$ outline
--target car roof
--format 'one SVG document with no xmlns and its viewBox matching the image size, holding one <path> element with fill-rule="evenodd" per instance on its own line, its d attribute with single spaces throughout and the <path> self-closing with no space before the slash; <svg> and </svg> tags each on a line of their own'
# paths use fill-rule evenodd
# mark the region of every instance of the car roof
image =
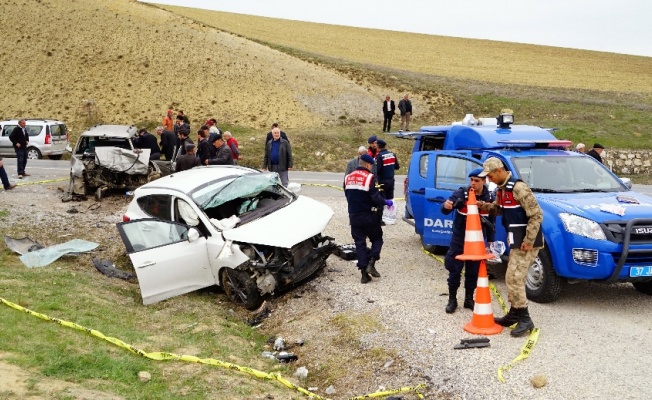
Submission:
<svg viewBox="0 0 652 400">
<path fill-rule="evenodd" d="M 131 138 L 137 134 L 137 130 L 135 126 L 123 125 L 97 125 L 90 128 L 80 136 L 106 137 Z"/>
<path fill-rule="evenodd" d="M 213 165 L 215 166 L 201 166 L 180 172 L 175 172 L 169 175 L 143 185 L 139 189 L 151 190 L 159 188 L 179 190 L 185 193 L 189 193 L 201 186 L 209 182 L 219 180 L 231 176 L 239 176 L 251 173 L 260 173 L 257 170 L 241 166 Z"/>
<path fill-rule="evenodd" d="M 65 123 L 59 120 L 52 119 L 34 118 L 25 118 L 26 123 L 29 124 L 43 123 L 56 124 L 65 124 Z M 5 120 L 0 122 L 2 124 L 17 124 L 21 119 L 20 117 L 19 119 Z"/>
</svg>

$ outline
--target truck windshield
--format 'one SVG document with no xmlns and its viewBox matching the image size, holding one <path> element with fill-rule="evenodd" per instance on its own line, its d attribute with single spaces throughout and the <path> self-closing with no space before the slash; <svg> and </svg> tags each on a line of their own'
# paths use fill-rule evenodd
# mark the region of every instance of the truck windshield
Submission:
<svg viewBox="0 0 652 400">
<path fill-rule="evenodd" d="M 513 158 L 512 161 L 517 170 L 518 175 L 534 192 L 555 193 L 590 192 L 619 192 L 628 190 L 620 180 L 616 178 L 601 164 L 592 158 L 577 156 L 537 156 L 533 157 L 523 157 Z"/>
</svg>

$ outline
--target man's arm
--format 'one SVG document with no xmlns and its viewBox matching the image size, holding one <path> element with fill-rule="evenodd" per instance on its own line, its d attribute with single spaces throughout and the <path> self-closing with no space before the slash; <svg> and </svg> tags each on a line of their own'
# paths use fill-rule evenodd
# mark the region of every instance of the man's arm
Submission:
<svg viewBox="0 0 652 400">
<path fill-rule="evenodd" d="M 291 149 L 291 146 L 288 141 L 286 146 L 287 148 L 287 163 L 288 169 L 292 169 L 293 167 L 293 157 Z"/>
<path fill-rule="evenodd" d="M 513 191 L 514 198 L 518 201 L 528 217 L 528 222 L 525 237 L 523 241 L 524 244 L 531 249 L 538 233 L 543 219 L 543 213 L 535 197 L 529 187 L 524 183 L 519 181 L 515 185 Z"/>
</svg>

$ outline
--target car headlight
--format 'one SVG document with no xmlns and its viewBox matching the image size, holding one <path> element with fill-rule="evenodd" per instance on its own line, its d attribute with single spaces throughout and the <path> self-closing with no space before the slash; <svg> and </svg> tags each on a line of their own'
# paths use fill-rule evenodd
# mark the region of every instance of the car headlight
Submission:
<svg viewBox="0 0 652 400">
<path fill-rule="evenodd" d="M 606 237 L 600 225 L 596 222 L 583 217 L 568 213 L 560 213 L 559 216 L 563 223 L 566 230 L 571 233 L 597 240 L 606 240 Z"/>
</svg>

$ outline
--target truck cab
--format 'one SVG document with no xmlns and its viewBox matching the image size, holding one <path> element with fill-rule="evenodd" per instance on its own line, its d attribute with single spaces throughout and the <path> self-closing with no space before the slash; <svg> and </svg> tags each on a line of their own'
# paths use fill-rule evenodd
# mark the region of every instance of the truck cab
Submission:
<svg viewBox="0 0 652 400">
<path fill-rule="evenodd" d="M 458 187 L 467 186 L 469 171 L 482 166 L 483 161 L 489 157 L 499 158 L 514 177 L 523 181 L 531 188 L 544 214 L 542 230 L 546 244 L 527 273 L 526 290 L 529 300 L 544 303 L 556 300 L 569 279 L 590 280 L 606 282 L 631 282 L 638 291 L 652 296 L 652 198 L 631 190 L 629 184 L 616 176 L 600 162 L 586 155 L 565 150 L 572 143 L 558 139 L 548 130 L 536 126 L 512 125 L 513 115 L 502 115 L 497 118 L 465 118 L 465 122 L 444 126 L 425 126 L 419 131 L 397 136 L 416 140 L 405 185 L 406 209 L 405 220 L 412 223 L 425 249 L 437 251 L 448 246 L 452 233 L 452 215 L 443 215 L 440 210 L 441 205 Z M 506 234 L 499 216 L 496 226 L 496 240 L 506 242 Z"/>
</svg>

